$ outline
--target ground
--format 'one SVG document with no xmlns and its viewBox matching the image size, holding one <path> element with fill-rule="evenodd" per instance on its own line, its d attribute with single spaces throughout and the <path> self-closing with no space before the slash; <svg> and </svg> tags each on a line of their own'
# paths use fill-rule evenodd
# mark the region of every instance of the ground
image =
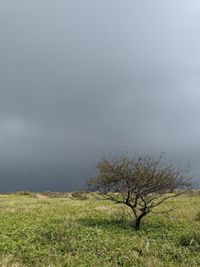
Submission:
<svg viewBox="0 0 200 267">
<path fill-rule="evenodd" d="M 137 266 L 141 267 L 180 266 L 185 266 L 189 267 L 200 266 L 200 196 L 199 192 L 194 192 L 168 202 L 158 209 L 164 209 L 173 206 L 173 211 L 167 216 L 152 214 L 146 217 L 142 223 L 140 231 L 136 231 L 131 227 L 132 220 L 129 210 L 123 207 L 104 200 L 100 200 L 94 195 L 90 194 L 87 199 L 83 199 L 67 194 L 60 198 L 40 195 L 42 194 L 20 194 L 0 195 L 0 266 L 14 266 L 12 267 L 34 266 L 38 267 L 43 266 L 98 267 Z"/>
</svg>

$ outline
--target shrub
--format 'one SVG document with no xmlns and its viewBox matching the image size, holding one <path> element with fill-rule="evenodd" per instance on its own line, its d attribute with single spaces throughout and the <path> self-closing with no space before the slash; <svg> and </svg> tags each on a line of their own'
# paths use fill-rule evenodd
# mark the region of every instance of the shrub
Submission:
<svg viewBox="0 0 200 267">
<path fill-rule="evenodd" d="M 33 193 L 29 191 L 25 191 L 27 190 L 23 191 L 19 191 L 14 194 L 19 195 L 20 195 L 29 196 L 27 195 L 32 196 L 33 194 Z"/>
<path fill-rule="evenodd" d="M 88 197 L 86 192 L 84 191 L 74 191 L 76 192 L 72 192 L 71 195 L 73 198 L 80 200 L 86 200 Z"/>
</svg>

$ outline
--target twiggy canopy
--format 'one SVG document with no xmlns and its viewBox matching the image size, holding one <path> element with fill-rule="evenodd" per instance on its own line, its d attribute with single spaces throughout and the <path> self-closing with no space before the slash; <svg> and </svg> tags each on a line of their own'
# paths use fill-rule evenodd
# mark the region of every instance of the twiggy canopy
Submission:
<svg viewBox="0 0 200 267">
<path fill-rule="evenodd" d="M 104 197 L 117 203 L 122 203 L 128 205 L 133 211 L 135 219 L 135 226 L 138 230 L 141 219 L 159 205 L 169 198 L 175 197 L 183 193 L 191 187 L 191 178 L 186 176 L 187 168 L 179 168 L 173 163 L 164 161 L 162 153 L 160 156 L 147 156 L 131 158 L 123 155 L 119 157 L 112 158 L 108 157 L 103 158 L 97 165 L 97 169 L 99 170 L 99 175 L 95 178 L 89 179 L 88 184 L 92 190 L 98 191 Z"/>
</svg>

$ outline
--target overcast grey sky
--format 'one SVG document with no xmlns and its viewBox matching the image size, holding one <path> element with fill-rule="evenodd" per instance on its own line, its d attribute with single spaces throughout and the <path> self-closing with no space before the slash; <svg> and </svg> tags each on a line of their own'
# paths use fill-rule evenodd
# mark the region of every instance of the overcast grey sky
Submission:
<svg viewBox="0 0 200 267">
<path fill-rule="evenodd" d="M 94 174 L 96 162 L 103 151 L 110 152 L 119 150 L 142 153 L 158 153 L 165 150 L 169 158 L 181 162 L 190 161 L 196 182 L 200 176 L 200 19 L 200 0 L 150 0 L 97 0 L 0 0 L 0 6 L 0 191 L 31 190 L 73 190 L 82 187 L 86 178 Z"/>
</svg>

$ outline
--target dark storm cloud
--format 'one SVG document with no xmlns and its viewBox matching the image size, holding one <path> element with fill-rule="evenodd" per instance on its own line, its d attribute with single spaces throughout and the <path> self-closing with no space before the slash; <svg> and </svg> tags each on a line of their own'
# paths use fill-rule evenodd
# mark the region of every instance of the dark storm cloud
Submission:
<svg viewBox="0 0 200 267">
<path fill-rule="evenodd" d="M 23 189 L 36 190 L 69 190 L 81 187 L 84 183 L 84 179 L 94 173 L 95 163 L 102 151 L 107 152 L 122 150 L 152 153 L 166 151 L 170 157 L 178 161 L 191 161 L 196 178 L 200 172 L 198 161 L 200 157 L 200 126 L 199 122 L 200 112 L 199 100 L 200 96 L 199 84 L 200 58 L 200 14 L 198 1 L 140 1 L 87 1 L 46 1 L 15 1 L 7 0 L 0 3 L 0 133 L 1 186 L 2 191 Z"/>
</svg>

